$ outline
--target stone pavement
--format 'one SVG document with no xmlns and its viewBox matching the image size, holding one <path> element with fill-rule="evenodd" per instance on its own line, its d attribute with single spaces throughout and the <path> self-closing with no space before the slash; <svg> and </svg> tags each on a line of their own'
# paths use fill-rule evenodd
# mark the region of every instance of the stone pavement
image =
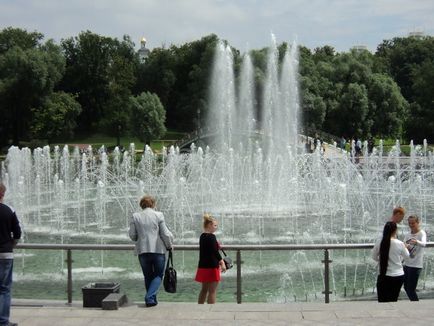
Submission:
<svg viewBox="0 0 434 326">
<path fill-rule="evenodd" d="M 394 303 L 379 303 L 371 301 L 334 302 L 329 304 L 321 303 L 292 303 L 284 304 L 262 303 L 218 303 L 214 305 L 200 305 L 193 303 L 176 303 L 162 302 L 156 307 L 146 308 L 140 303 L 132 303 L 117 310 L 108 311 L 96 308 L 83 308 L 81 302 L 75 302 L 70 306 L 57 301 L 13 300 L 11 321 L 16 322 L 21 326 L 69 326 L 92 325 L 96 326 L 149 325 L 250 325 L 379 325 L 434 325 L 434 300 L 422 300 L 418 302 L 411 302 L 404 300 Z"/>
<path fill-rule="evenodd" d="M 81 302 L 74 302 L 71 306 L 55 301 L 14 300 L 11 313 L 11 321 L 17 322 L 19 326 L 62 326 L 91 325 L 100 326 L 147 325 L 313 325 L 434 325 L 434 300 L 422 300 L 418 302 L 410 302 L 406 300 L 392 303 L 378 303 L 374 301 L 354 301 L 326 303 L 290 303 L 286 304 L 264 303 L 218 303 L 214 305 L 200 305 L 193 303 L 176 303 L 162 302 L 155 307 L 147 308 L 141 303 L 132 303 L 117 310 L 104 310 L 97 308 L 83 308 Z"/>
</svg>

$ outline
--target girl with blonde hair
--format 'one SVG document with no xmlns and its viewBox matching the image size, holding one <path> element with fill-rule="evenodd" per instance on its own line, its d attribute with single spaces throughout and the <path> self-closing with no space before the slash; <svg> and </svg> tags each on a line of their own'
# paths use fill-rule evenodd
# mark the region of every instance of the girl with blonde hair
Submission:
<svg viewBox="0 0 434 326">
<path fill-rule="evenodd" d="M 202 283 L 202 287 L 198 299 L 198 304 L 204 304 L 206 300 L 208 304 L 214 304 L 216 300 L 217 287 L 220 280 L 221 272 L 225 272 L 226 268 L 223 259 L 219 252 L 220 247 L 214 234 L 216 232 L 218 225 L 217 221 L 209 214 L 205 214 L 203 217 L 203 226 L 204 232 L 201 234 L 199 242 L 200 250 L 198 267 L 195 279 L 198 282 Z"/>
<path fill-rule="evenodd" d="M 410 255 L 404 262 L 404 288 L 410 301 L 419 301 L 416 291 L 418 280 L 423 267 L 423 262 L 424 250 L 427 240 L 426 232 L 420 227 L 420 218 L 416 215 L 412 215 L 408 217 L 408 224 L 410 229 L 410 233 L 407 233 L 404 238 L 404 242 L 408 245 Z"/>
</svg>

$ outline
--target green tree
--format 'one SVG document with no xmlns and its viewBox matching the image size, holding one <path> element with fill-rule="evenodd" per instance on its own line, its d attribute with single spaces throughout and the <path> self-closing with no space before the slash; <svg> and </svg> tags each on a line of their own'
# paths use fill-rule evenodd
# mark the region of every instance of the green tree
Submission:
<svg viewBox="0 0 434 326">
<path fill-rule="evenodd" d="M 408 110 L 408 103 L 402 95 L 399 88 L 390 76 L 377 73 L 372 75 L 371 81 L 369 85 L 369 104 L 370 108 L 368 118 L 370 126 L 372 124 L 371 133 L 381 137 L 391 137 L 400 138 L 403 134 L 403 128 L 407 118 Z"/>
<path fill-rule="evenodd" d="M 138 58 L 134 52 L 132 43 L 128 37 L 124 37 L 124 41 L 118 44 L 116 51 L 112 56 L 112 60 L 108 71 L 109 85 L 108 89 L 110 102 L 108 102 L 102 117 L 101 124 L 102 129 L 110 135 L 116 134 L 119 138 L 121 134 L 128 134 L 130 112 L 129 107 L 130 97 L 132 94 L 132 90 L 136 82 L 136 76 L 139 63 Z"/>
<path fill-rule="evenodd" d="M 347 135 L 367 136 L 371 126 L 371 122 L 367 120 L 368 112 L 368 96 L 366 86 L 355 83 L 350 83 L 346 91 L 342 94 L 342 98 L 340 104 L 341 120 L 336 122 L 340 123 L 342 132 Z"/>
<path fill-rule="evenodd" d="M 124 115 L 119 116 L 118 112 L 128 106 L 131 90 L 134 85 L 139 62 L 134 46 L 129 37 L 125 36 L 122 41 L 108 37 L 101 36 L 89 31 L 80 33 L 76 38 L 69 38 L 61 42 L 66 60 L 66 72 L 61 84 L 60 89 L 66 92 L 79 95 L 77 98 L 82 107 L 82 112 L 79 118 L 82 131 L 95 130 L 113 130 L 113 125 L 125 124 Z"/>
<path fill-rule="evenodd" d="M 30 127 L 32 123 L 32 108 L 39 108 L 46 97 L 51 95 L 53 89 L 60 79 L 63 73 L 65 64 L 59 47 L 50 40 L 43 44 L 41 43 L 42 35 L 38 33 L 28 33 L 23 30 L 9 28 L 0 32 L 0 40 L 4 42 L 0 47 L 2 51 L 0 55 L 0 113 L 2 117 L 3 133 L 2 140 L 12 139 L 12 144 L 18 144 L 19 140 L 29 139 L 30 135 Z M 15 38 L 24 38 L 19 41 Z"/>
<path fill-rule="evenodd" d="M 7 27 L 0 32 L 0 54 L 3 54 L 15 47 L 23 49 L 23 50 L 36 48 L 41 42 L 43 38 L 43 34 L 36 32 L 29 32 L 25 30 L 19 28 Z"/>
<path fill-rule="evenodd" d="M 421 143 L 426 137 L 431 143 L 434 139 L 434 63 L 434 59 L 427 59 L 413 70 L 413 87 L 414 99 L 415 101 L 408 119 L 407 130 L 407 138 L 412 139 Z"/>
<path fill-rule="evenodd" d="M 197 127 L 196 122 L 198 109 L 201 113 L 201 117 L 205 116 L 207 107 L 209 80 L 216 45 L 218 38 L 214 35 L 209 35 L 197 41 L 185 44 L 179 47 L 173 45 L 169 48 L 159 48 L 153 49 L 140 70 L 136 91 L 140 92 L 145 90 L 157 94 L 161 101 L 167 112 L 168 127 L 181 130 L 192 130 Z"/>
<path fill-rule="evenodd" d="M 434 41 L 434 37 L 430 36 L 422 37 L 398 37 L 391 40 L 386 40 L 377 47 L 376 56 L 379 63 L 379 67 L 391 75 L 400 88 L 402 94 L 409 104 L 408 118 L 404 128 L 407 139 L 413 139 L 421 142 L 425 137 L 431 142 L 434 138 L 434 129 L 432 128 L 433 114 L 432 76 L 434 75 Z"/>
<path fill-rule="evenodd" d="M 47 139 L 51 141 L 61 138 L 62 139 L 68 139 L 72 138 L 77 124 L 76 120 L 81 110 L 80 104 L 69 94 L 62 92 L 55 92 L 46 97 L 41 106 L 32 110 L 34 117 L 32 121 L 31 130 L 34 136 L 37 138 Z"/>
<path fill-rule="evenodd" d="M 137 137 L 146 144 L 150 144 L 151 139 L 156 139 L 161 137 L 166 133 L 165 122 L 165 111 L 158 96 L 149 92 L 144 92 L 136 97 L 132 96 L 130 99 L 131 111 L 131 134 Z"/>
</svg>

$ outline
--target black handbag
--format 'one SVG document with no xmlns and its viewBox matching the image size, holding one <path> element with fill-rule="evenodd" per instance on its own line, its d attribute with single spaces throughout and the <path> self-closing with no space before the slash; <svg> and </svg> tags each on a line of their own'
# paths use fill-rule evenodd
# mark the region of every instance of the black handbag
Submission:
<svg viewBox="0 0 434 326">
<path fill-rule="evenodd" d="M 227 256 L 224 250 L 222 248 L 221 250 L 224 255 L 223 262 L 224 260 L 225 265 L 227 270 L 232 268 L 233 267 L 233 263 L 231 258 Z"/>
<path fill-rule="evenodd" d="M 172 250 L 169 250 L 169 256 L 167 262 L 163 281 L 163 285 L 166 292 L 171 293 L 176 293 L 177 287 L 177 273 L 173 266 L 173 259 Z"/>
</svg>

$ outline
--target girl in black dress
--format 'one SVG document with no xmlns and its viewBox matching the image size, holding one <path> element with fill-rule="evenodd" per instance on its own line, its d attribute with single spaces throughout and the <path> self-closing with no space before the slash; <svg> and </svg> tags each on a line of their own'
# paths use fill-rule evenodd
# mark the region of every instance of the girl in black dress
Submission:
<svg viewBox="0 0 434 326">
<path fill-rule="evenodd" d="M 219 244 L 214 234 L 218 226 L 217 222 L 210 214 L 205 214 L 203 217 L 203 223 L 204 233 L 201 234 L 199 243 L 200 247 L 200 254 L 197 272 L 195 279 L 198 282 L 202 283 L 202 288 L 199 294 L 198 301 L 199 304 L 204 304 L 206 300 L 208 304 L 214 304 L 216 301 L 216 297 L 217 287 L 220 280 L 220 271 L 225 272 L 226 268 L 223 260 L 219 252 Z"/>
</svg>

